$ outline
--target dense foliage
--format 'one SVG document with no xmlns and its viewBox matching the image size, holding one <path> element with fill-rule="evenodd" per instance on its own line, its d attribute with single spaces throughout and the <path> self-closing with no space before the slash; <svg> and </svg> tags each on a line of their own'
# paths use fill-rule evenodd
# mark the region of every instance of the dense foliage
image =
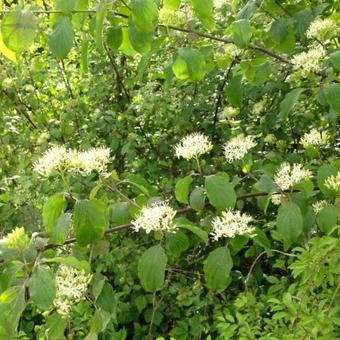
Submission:
<svg viewBox="0 0 340 340">
<path fill-rule="evenodd" d="M 38 0 L 34 1 L 2 0 L 1 4 L 0 32 L 0 224 L 1 228 L 0 261 L 0 339 L 272 339 L 336 339 L 340 337 L 340 264 L 339 218 L 340 192 L 339 126 L 340 106 L 340 18 L 338 1 L 277 0 Z"/>
</svg>

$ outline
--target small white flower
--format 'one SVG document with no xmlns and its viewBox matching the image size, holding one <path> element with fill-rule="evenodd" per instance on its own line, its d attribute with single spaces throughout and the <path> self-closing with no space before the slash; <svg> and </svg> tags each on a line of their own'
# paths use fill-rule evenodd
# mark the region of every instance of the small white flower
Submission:
<svg viewBox="0 0 340 340">
<path fill-rule="evenodd" d="M 340 193 L 340 171 L 338 171 L 336 175 L 332 175 L 327 177 L 324 183 L 325 186 L 329 189 L 333 191 L 338 194 Z"/>
<path fill-rule="evenodd" d="M 50 176 L 53 171 L 60 171 L 60 170 L 73 172 L 77 172 L 84 175 L 89 175 L 92 171 L 96 171 L 99 173 L 104 173 L 107 169 L 107 164 L 109 163 L 110 149 L 102 147 L 94 148 L 87 151 L 80 152 L 76 150 L 68 150 L 62 146 L 54 146 L 47 151 L 34 165 L 34 170 L 44 177 Z"/>
<path fill-rule="evenodd" d="M 78 270 L 69 266 L 61 265 L 58 269 L 56 277 L 56 296 L 53 303 L 57 310 L 60 315 L 67 316 L 70 312 L 73 305 L 84 299 L 87 289 L 87 287 L 92 277 L 92 274 L 86 274 L 84 270 Z"/>
<path fill-rule="evenodd" d="M 317 72 L 321 70 L 320 65 L 320 64 L 325 57 L 326 55 L 325 51 L 322 47 L 318 47 L 316 48 L 311 49 L 307 52 L 303 52 L 298 54 L 293 57 L 292 61 L 293 65 L 293 69 L 302 77 L 307 77 L 309 73 L 313 72 Z"/>
<path fill-rule="evenodd" d="M 319 19 L 314 20 L 310 25 L 307 32 L 307 37 L 310 38 L 315 38 L 322 41 L 326 39 L 329 35 L 337 34 L 339 30 L 339 28 L 335 21 L 329 18 L 322 19 L 318 18 Z"/>
<path fill-rule="evenodd" d="M 148 234 L 152 231 L 162 231 L 171 232 L 176 228 L 173 222 L 173 218 L 176 216 L 176 211 L 171 208 L 166 202 L 157 202 L 149 206 L 143 207 L 139 214 L 137 218 L 132 222 L 134 230 L 137 232 L 141 229 L 144 229 Z"/>
<path fill-rule="evenodd" d="M 281 195 L 275 194 L 271 196 L 271 200 L 274 205 L 280 205 L 281 203 Z"/>
<path fill-rule="evenodd" d="M 212 224 L 213 230 L 211 233 L 215 241 L 223 237 L 233 238 L 237 235 L 251 234 L 254 231 L 255 227 L 248 225 L 253 219 L 252 217 L 246 214 L 242 214 L 238 211 L 229 210 L 225 212 L 222 212 L 222 216 L 220 218 L 219 216 L 213 219 Z"/>
<path fill-rule="evenodd" d="M 329 137 L 327 133 L 328 132 L 321 132 L 316 129 L 312 129 L 307 133 L 305 133 L 300 142 L 305 148 L 311 146 L 318 146 L 325 145 L 328 141 Z"/>
<path fill-rule="evenodd" d="M 67 151 L 65 147 L 63 146 L 52 146 L 51 148 L 47 150 L 43 156 L 36 162 L 33 165 L 34 170 L 44 177 L 46 177 L 50 176 L 53 171 L 56 170 L 60 170 L 65 166 L 65 162 L 67 158 Z"/>
<path fill-rule="evenodd" d="M 328 204 L 328 202 L 324 200 L 319 200 L 321 201 L 318 201 L 313 204 L 312 205 L 313 210 L 316 216 L 324 207 L 326 207 Z"/>
<path fill-rule="evenodd" d="M 187 160 L 195 158 L 208 152 L 212 149 L 213 145 L 212 144 L 207 137 L 202 134 L 198 133 L 194 133 L 189 135 L 182 139 L 180 143 L 175 146 L 175 153 L 178 158 L 182 157 Z"/>
<path fill-rule="evenodd" d="M 309 179 L 313 176 L 310 170 L 305 170 L 301 164 L 294 164 L 293 167 L 288 163 L 284 162 L 286 163 L 281 164 L 281 165 L 274 178 L 275 183 L 276 183 L 281 190 L 284 191 L 289 189 L 293 186 L 297 184 L 301 181 L 305 179 Z"/>
<path fill-rule="evenodd" d="M 73 151 L 69 153 L 69 157 L 68 161 L 69 163 L 70 169 L 78 172 L 82 174 L 87 175 L 93 171 L 97 171 L 99 173 L 104 173 L 107 169 L 106 167 L 109 162 L 110 149 L 102 147 L 97 148 L 93 148 L 87 151 L 79 152 Z"/>
<path fill-rule="evenodd" d="M 225 144 L 224 149 L 224 153 L 225 157 L 228 162 L 232 162 L 236 160 L 240 160 L 247 154 L 250 149 L 256 146 L 256 144 L 254 141 L 254 136 L 245 136 L 241 134 L 233 138 L 228 142 Z"/>
</svg>

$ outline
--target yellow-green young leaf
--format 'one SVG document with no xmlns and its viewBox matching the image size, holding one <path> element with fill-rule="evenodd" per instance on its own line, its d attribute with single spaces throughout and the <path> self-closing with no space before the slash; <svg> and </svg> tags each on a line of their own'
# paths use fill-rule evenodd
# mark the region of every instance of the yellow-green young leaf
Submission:
<svg viewBox="0 0 340 340">
<path fill-rule="evenodd" d="M 178 50 L 178 54 L 172 66 L 172 69 L 175 75 L 179 79 L 197 81 L 201 80 L 204 78 L 206 71 L 206 63 L 205 59 L 203 55 L 200 51 L 194 49 L 188 48 L 182 48 Z"/>
<path fill-rule="evenodd" d="M 204 270 L 206 282 L 208 287 L 214 291 L 222 291 L 229 285 L 231 281 L 230 272 L 232 268 L 233 264 L 231 256 L 229 251 L 227 247 L 220 247 L 210 252 L 208 256 L 204 262 Z"/>
<path fill-rule="evenodd" d="M 334 192 L 324 185 L 325 181 L 329 176 L 335 176 L 337 173 L 337 169 L 335 166 L 328 164 L 324 164 L 318 169 L 317 176 L 317 182 L 318 186 L 323 194 L 327 197 L 332 198 L 334 197 Z"/>
<path fill-rule="evenodd" d="M 242 48 L 248 47 L 247 46 L 252 36 L 252 32 L 249 20 L 243 19 L 242 19 L 234 22 L 233 22 L 231 27 L 232 33 L 232 38 L 237 46 L 238 46 Z"/>
<path fill-rule="evenodd" d="M 317 214 L 317 223 L 321 231 L 325 232 L 323 233 L 328 233 L 332 231 L 332 230 L 336 225 L 338 216 L 339 208 L 333 205 L 329 205 L 325 207 Z"/>
<path fill-rule="evenodd" d="M 88 52 L 89 42 L 85 34 L 84 33 L 83 38 L 80 50 L 80 69 L 82 74 L 87 73 L 88 69 Z"/>
<path fill-rule="evenodd" d="M 277 230 L 280 234 L 285 242 L 290 243 L 296 241 L 303 231 L 303 217 L 300 209 L 298 205 L 292 202 L 289 202 L 284 205 L 280 207 L 278 212 L 277 219 Z"/>
<path fill-rule="evenodd" d="M 56 285 L 54 275 L 51 269 L 47 266 L 39 266 L 35 268 L 31 277 L 28 285 L 29 289 L 30 298 L 33 302 L 38 308 L 43 310 L 47 310 L 51 307 L 56 294 Z"/>
<path fill-rule="evenodd" d="M 209 201 L 216 209 L 220 211 L 225 210 L 228 208 L 234 208 L 236 201 L 236 195 L 233 187 L 231 183 L 225 178 L 221 176 L 216 175 L 212 175 L 205 178 L 205 186 L 207 194 Z"/>
<path fill-rule="evenodd" d="M 15 339 L 18 334 L 17 329 L 19 320 L 21 315 L 24 310 L 26 305 L 25 300 L 25 286 L 13 286 L 2 292 L 0 296 L 0 339 Z"/>
<path fill-rule="evenodd" d="M 131 16 L 136 28 L 139 32 L 150 32 L 154 29 L 157 24 L 158 18 L 158 9 L 155 0 L 132 0 Z"/>
<path fill-rule="evenodd" d="M 191 3 L 194 9 L 194 11 L 197 16 L 200 20 L 204 26 L 206 28 L 209 30 L 213 30 L 215 27 L 215 21 L 213 17 L 213 9 L 214 1 L 212 0 L 190 0 Z"/>
<path fill-rule="evenodd" d="M 174 10 L 179 8 L 181 3 L 181 0 L 164 0 L 163 7 L 167 9 L 171 9 Z"/>
<path fill-rule="evenodd" d="M 129 56 L 134 57 L 137 53 L 132 46 L 129 38 L 128 29 L 127 27 L 122 27 L 122 42 L 119 47 L 119 50 L 123 52 L 125 54 Z"/>
<path fill-rule="evenodd" d="M 54 24 L 52 32 L 48 39 L 48 43 L 52 53 L 57 59 L 63 59 L 67 56 L 71 49 L 73 45 L 73 41 L 74 35 L 73 27 L 70 18 L 67 16 L 58 16 Z"/>
<path fill-rule="evenodd" d="M 107 228 L 107 224 L 106 207 L 101 201 L 97 200 L 83 200 L 77 202 L 75 206 L 74 215 L 74 230 L 76 239 L 78 244 L 83 247 L 93 242 L 94 241 L 102 238 L 104 234 L 104 230 Z"/>
<path fill-rule="evenodd" d="M 178 201 L 182 203 L 188 203 L 188 197 L 190 184 L 191 184 L 193 179 L 192 179 L 191 175 L 189 175 L 177 181 L 175 188 L 175 196 Z"/>
<path fill-rule="evenodd" d="M 42 217 L 43 219 L 43 223 L 46 228 L 47 232 L 51 235 L 53 235 L 55 226 L 57 220 L 61 215 L 64 211 L 66 207 L 66 201 L 65 197 L 63 193 L 57 193 L 52 196 L 48 198 L 43 207 Z"/>
<path fill-rule="evenodd" d="M 8 49 L 6 45 L 4 44 L 1 33 L 0 35 L 0 52 L 9 59 L 14 62 L 16 62 L 16 55 L 12 50 Z"/>
<path fill-rule="evenodd" d="M 139 261 L 138 266 L 138 276 L 144 289 L 149 292 L 154 292 L 161 289 L 164 283 L 165 271 L 167 260 L 164 250 L 161 245 L 157 245 L 152 247 L 145 251 Z"/>
<path fill-rule="evenodd" d="M 194 210 L 198 211 L 203 210 L 203 209 L 205 205 L 205 196 L 204 191 L 203 189 L 198 187 L 199 188 L 195 188 L 191 193 L 189 199 L 190 205 Z"/>
<path fill-rule="evenodd" d="M 141 32 L 137 30 L 135 25 L 131 19 L 130 17 L 128 25 L 129 38 L 132 46 L 135 50 L 141 54 L 144 54 L 150 51 L 152 42 L 153 40 L 153 31 L 149 32 Z"/>
<path fill-rule="evenodd" d="M 35 16 L 31 12 L 27 11 L 18 11 L 6 14 L 2 17 L 1 27 L 1 33 L 3 40 L 5 44 L 8 48 L 16 53 L 20 53 L 26 50 L 33 44 L 36 34 L 37 27 L 36 20 Z"/>
</svg>

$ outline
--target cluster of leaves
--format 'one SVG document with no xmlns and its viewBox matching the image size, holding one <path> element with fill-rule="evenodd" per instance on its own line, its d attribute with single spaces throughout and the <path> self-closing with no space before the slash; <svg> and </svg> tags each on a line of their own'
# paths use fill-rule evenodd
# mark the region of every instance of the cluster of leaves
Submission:
<svg viewBox="0 0 340 340">
<path fill-rule="evenodd" d="M 126 338 L 221 339 L 237 338 L 244 339 L 331 339 L 339 337 L 339 191 L 324 185 L 326 179 L 339 173 L 339 129 L 340 64 L 339 35 L 336 31 L 313 39 L 305 33 L 316 18 L 329 18 L 339 26 L 339 3 L 335 1 L 152 0 L 110 1 L 67 0 L 17 1 L 1 1 L 0 80 L 0 222 L 3 236 L 12 233 L 0 246 L 0 339 Z M 85 150 L 95 146 L 107 146 L 111 151 L 109 174 L 81 176 L 56 171 L 50 178 L 41 178 L 32 169 L 33 162 L 52 144 Z M 61 264 L 92 275 L 87 293 L 66 318 L 55 309 L 56 273 Z M 144 206 L 161 199 L 166 200 L 179 212 L 174 220 L 177 230 L 173 233 L 131 233 L 131 224 Z M 239 209 L 254 217 L 254 235 L 239 235 L 231 239 L 214 241 L 209 236 L 212 230 L 212 219 L 228 209 Z M 215 144 L 211 152 L 194 161 L 175 158 L 174 147 L 185 134 L 201 131 Z M 287 192 L 280 191 L 273 178 L 283 161 L 302 164 L 312 172 L 314 178 L 299 183 Z M 240 133 L 256 136 L 256 147 L 238 162 L 227 163 L 223 155 L 223 144 Z M 291 63 L 293 56 L 320 46 L 326 53 L 317 70 L 303 76 Z M 327 132 L 327 145 L 304 147 L 300 139 L 313 128 Z M 324 199 L 327 205 L 315 212 L 312 205 Z M 280 196 L 279 208 L 271 202 L 273 195 Z M 24 235 L 14 227 L 25 227 Z"/>
</svg>

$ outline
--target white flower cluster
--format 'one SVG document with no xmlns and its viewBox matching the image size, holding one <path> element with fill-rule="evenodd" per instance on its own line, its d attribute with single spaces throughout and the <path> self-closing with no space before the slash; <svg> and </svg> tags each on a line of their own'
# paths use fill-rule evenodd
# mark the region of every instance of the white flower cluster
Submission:
<svg viewBox="0 0 340 340">
<path fill-rule="evenodd" d="M 73 305 L 84 299 L 87 287 L 92 277 L 92 274 L 86 274 L 84 270 L 78 270 L 69 266 L 61 265 L 57 271 L 56 280 L 56 296 L 53 303 L 56 308 L 58 313 L 63 316 L 67 316 L 70 312 Z"/>
<path fill-rule="evenodd" d="M 229 107 L 225 107 L 219 114 L 220 121 L 221 120 L 226 119 L 230 119 L 236 117 L 239 113 L 239 109 L 237 108 L 231 107 L 233 106 L 227 106 Z"/>
<path fill-rule="evenodd" d="M 218 9 L 222 7 L 223 5 L 227 3 L 227 0 L 214 0 L 214 7 Z"/>
<path fill-rule="evenodd" d="M 284 191 L 289 189 L 300 182 L 305 179 L 309 179 L 313 176 L 310 170 L 305 170 L 301 164 L 295 164 L 292 166 L 288 163 L 286 162 L 282 164 L 281 165 L 274 178 L 275 183 L 276 183 L 281 190 Z"/>
<path fill-rule="evenodd" d="M 315 214 L 316 215 L 325 207 L 328 205 L 327 201 L 323 200 L 319 200 L 321 201 L 318 201 L 313 204 L 312 205 L 313 211 Z"/>
<path fill-rule="evenodd" d="M 163 8 L 162 7 L 159 11 L 159 22 L 167 26 L 176 26 L 185 24 L 187 20 L 187 14 L 180 10 L 174 10 Z"/>
<path fill-rule="evenodd" d="M 228 56 L 229 58 L 233 59 L 237 57 L 242 54 L 243 50 L 237 47 L 237 46 L 233 44 L 229 44 L 224 47 L 224 54 Z"/>
<path fill-rule="evenodd" d="M 339 29 L 339 28 L 335 21 L 329 18 L 322 19 L 318 18 L 311 23 L 307 31 L 307 37 L 310 38 L 315 38 L 322 41 L 326 39 L 330 35 L 336 34 Z"/>
<path fill-rule="evenodd" d="M 105 172 L 107 164 L 109 163 L 110 149 L 102 147 L 94 148 L 87 151 L 80 152 L 76 150 L 68 150 L 63 146 L 53 146 L 45 152 L 45 153 L 33 166 L 35 171 L 39 173 L 42 176 L 46 177 L 50 176 L 53 171 L 67 170 L 77 172 L 81 174 L 86 175 L 94 171 L 101 173 Z"/>
<path fill-rule="evenodd" d="M 340 192 L 340 171 L 338 171 L 336 175 L 332 175 L 327 177 L 324 183 L 325 186 L 329 189 L 337 193 L 338 195 Z"/>
<path fill-rule="evenodd" d="M 29 245 L 30 240 L 23 227 L 17 228 L 19 227 L 17 227 L 4 237 L 1 241 L 7 248 L 15 250 L 22 251 L 26 249 Z"/>
<path fill-rule="evenodd" d="M 318 146 L 325 145 L 328 141 L 329 137 L 327 133 L 328 132 L 321 132 L 314 128 L 315 129 L 311 129 L 308 133 L 305 133 L 300 142 L 305 148 L 311 146 Z"/>
<path fill-rule="evenodd" d="M 259 101 L 260 102 L 255 103 L 252 110 L 252 114 L 256 116 L 258 116 L 264 109 L 267 102 L 267 99 L 265 98 Z"/>
<path fill-rule="evenodd" d="M 275 194 L 273 195 L 271 195 L 271 200 L 274 205 L 280 205 L 281 203 L 281 195 Z"/>
<path fill-rule="evenodd" d="M 137 232 L 141 229 L 144 229 L 148 234 L 152 231 L 164 231 L 168 232 L 172 231 L 176 228 L 173 223 L 173 219 L 176 215 L 176 211 L 171 208 L 166 202 L 157 202 L 149 206 L 144 207 L 140 212 L 137 218 L 132 222 L 134 230 Z"/>
<path fill-rule="evenodd" d="M 238 211 L 229 210 L 225 212 L 222 212 L 222 216 L 220 218 L 219 216 L 213 219 L 212 224 L 213 230 L 211 233 L 215 241 L 223 237 L 233 238 L 237 235 L 251 234 L 254 230 L 254 227 L 248 224 L 254 219 L 252 217 L 246 214 L 242 214 Z"/>
<path fill-rule="evenodd" d="M 182 157 L 187 160 L 195 158 L 208 152 L 212 149 L 213 145 L 212 144 L 207 137 L 202 134 L 198 133 L 194 133 L 189 135 L 182 139 L 180 143 L 175 146 L 175 153 L 178 158 Z"/>
<path fill-rule="evenodd" d="M 256 146 L 256 144 L 254 141 L 254 136 L 245 136 L 241 134 L 233 138 L 227 143 L 225 144 L 224 149 L 224 153 L 225 157 L 228 162 L 232 162 L 236 160 L 240 160 L 247 154 L 250 149 Z"/>
<path fill-rule="evenodd" d="M 302 77 L 307 77 L 309 73 L 313 72 L 317 72 L 320 71 L 320 64 L 323 59 L 324 59 L 326 54 L 324 49 L 322 47 L 318 47 L 316 48 L 311 49 L 307 52 L 303 52 L 298 54 L 293 57 L 292 61 L 293 65 L 293 69 Z"/>
</svg>

